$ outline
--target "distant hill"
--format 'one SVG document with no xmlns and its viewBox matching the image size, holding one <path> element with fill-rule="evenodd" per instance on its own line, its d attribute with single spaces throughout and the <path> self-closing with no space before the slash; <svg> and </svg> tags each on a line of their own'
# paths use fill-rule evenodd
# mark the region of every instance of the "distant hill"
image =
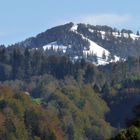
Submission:
<svg viewBox="0 0 140 140">
<path fill-rule="evenodd" d="M 62 55 L 66 55 L 73 59 L 72 60 L 84 58 L 87 60 L 92 62 L 98 65 L 102 64 L 106 64 L 110 62 L 115 62 L 121 59 L 125 59 L 129 56 L 138 57 L 140 52 L 140 39 L 139 32 L 137 32 L 137 34 L 134 33 L 130 30 L 122 29 L 121 31 L 115 28 L 112 28 L 108 26 L 103 26 L 95 25 L 97 26 L 82 24 L 80 24 L 69 23 L 64 25 L 59 26 L 49 29 L 46 31 L 37 35 L 37 36 L 29 38 L 24 41 L 23 41 L 12 46 L 27 47 L 31 49 L 34 48 L 38 48 L 44 50 L 48 52 L 48 54 L 56 53 Z"/>
</svg>

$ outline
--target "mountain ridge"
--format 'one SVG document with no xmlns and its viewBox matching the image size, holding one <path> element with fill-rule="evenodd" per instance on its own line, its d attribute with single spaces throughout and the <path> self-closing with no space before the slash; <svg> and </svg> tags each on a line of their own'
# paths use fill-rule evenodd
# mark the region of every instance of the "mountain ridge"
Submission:
<svg viewBox="0 0 140 140">
<path fill-rule="evenodd" d="M 139 32 L 136 33 L 138 34 L 134 34 L 131 30 L 123 29 L 121 31 L 115 28 L 112 28 L 108 26 L 93 25 L 78 23 L 80 24 L 75 24 L 71 22 L 66 24 L 54 27 L 43 32 L 34 37 L 29 38 L 24 41 L 23 41 L 12 46 L 24 47 L 25 49 L 26 47 L 30 49 L 36 48 L 37 49 L 43 49 L 49 53 L 47 54 L 55 54 L 71 56 L 72 60 L 84 58 L 85 59 L 92 62 L 97 65 L 110 63 L 111 62 L 117 62 L 117 61 L 126 59 L 129 56 L 137 57 L 139 56 L 140 48 L 140 39 Z"/>
</svg>

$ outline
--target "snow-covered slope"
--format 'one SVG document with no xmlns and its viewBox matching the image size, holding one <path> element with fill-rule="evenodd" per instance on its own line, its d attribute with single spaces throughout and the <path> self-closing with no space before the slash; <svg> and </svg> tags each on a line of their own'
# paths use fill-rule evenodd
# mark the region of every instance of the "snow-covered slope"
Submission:
<svg viewBox="0 0 140 140">
<path fill-rule="evenodd" d="M 80 56 L 74 52 L 74 50 L 70 50 L 72 51 L 73 51 L 72 60 L 76 60 L 83 57 L 83 58 L 87 58 L 85 59 L 92 61 L 94 64 L 99 65 L 103 65 L 107 64 L 111 62 L 116 62 L 120 60 L 120 58 L 116 56 L 112 56 L 112 54 L 107 50 L 101 46 L 99 45 L 95 42 L 86 37 L 82 34 L 77 31 L 78 27 L 77 23 L 76 25 L 73 25 L 70 30 L 71 31 L 78 35 L 80 35 L 82 40 L 85 40 L 89 42 L 89 47 L 85 46 L 82 53 L 84 54 L 81 56 Z M 58 42 L 56 41 L 54 42 L 52 42 L 43 46 L 43 48 L 46 52 L 46 50 L 51 50 L 51 49 L 56 52 L 59 50 L 60 51 L 64 53 L 64 55 L 67 51 L 67 48 L 71 49 L 72 46 L 70 45 L 67 46 L 62 44 L 58 44 Z M 104 39 L 105 35 L 105 32 L 103 31 L 101 31 L 102 36 Z M 94 30 L 90 30 L 88 31 L 94 32 Z M 95 60 L 95 56 L 96 58 L 96 63 Z"/>
<path fill-rule="evenodd" d="M 88 40 L 90 43 L 89 50 L 85 50 L 83 51 L 86 56 L 88 55 L 95 54 L 98 56 L 96 57 L 102 57 L 103 53 L 105 53 L 108 57 L 109 53 L 106 49 L 105 49 L 98 45 L 94 42 L 88 39 Z"/>
<path fill-rule="evenodd" d="M 97 57 L 98 62 L 96 63 L 99 65 L 104 65 L 109 63 L 110 62 L 116 62 L 120 60 L 120 58 L 116 56 L 114 56 L 114 59 L 109 58 L 111 54 L 109 51 L 100 46 L 94 42 L 88 39 L 88 40 L 90 43 L 89 50 L 85 50 L 83 51 L 84 55 L 86 55 L 87 58 L 87 55 L 95 54 Z"/>
<path fill-rule="evenodd" d="M 120 60 L 120 58 L 116 56 L 114 56 L 114 59 L 109 58 L 111 55 L 111 53 L 107 50 L 100 46 L 96 43 L 93 41 L 92 41 L 86 37 L 85 37 L 81 34 L 77 32 L 78 25 L 74 25 L 71 29 L 71 31 L 72 31 L 80 35 L 81 35 L 82 38 L 89 41 L 90 44 L 89 49 L 87 49 L 83 50 L 83 53 L 85 57 L 89 56 L 90 55 L 96 55 L 97 57 L 97 65 L 103 65 L 107 64 L 111 62 L 116 62 Z M 104 35 L 105 35 L 105 32 L 102 31 L 101 33 Z"/>
</svg>

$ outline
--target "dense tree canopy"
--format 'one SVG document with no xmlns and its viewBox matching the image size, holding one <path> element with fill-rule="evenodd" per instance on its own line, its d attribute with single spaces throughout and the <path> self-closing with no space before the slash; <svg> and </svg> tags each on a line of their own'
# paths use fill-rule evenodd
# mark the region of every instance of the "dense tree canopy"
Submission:
<svg viewBox="0 0 140 140">
<path fill-rule="evenodd" d="M 132 137 L 135 139 L 139 139 L 139 117 L 134 118 L 133 110 L 140 100 L 140 62 L 139 58 L 128 58 L 128 60 L 97 67 L 89 62 L 86 62 L 83 58 L 76 61 L 72 61 L 66 56 L 60 56 L 55 54 L 51 55 L 39 49 L 32 49 L 15 47 L 7 48 L 1 47 L 0 50 L 0 139 L 7 140 L 63 140 L 101 140 L 110 138 L 117 134 L 121 129 L 127 127 L 128 123 L 130 128 L 122 130 L 116 138 L 118 139 Z M 137 106 L 137 110 L 135 110 L 135 114 L 139 115 L 139 106 Z"/>
</svg>

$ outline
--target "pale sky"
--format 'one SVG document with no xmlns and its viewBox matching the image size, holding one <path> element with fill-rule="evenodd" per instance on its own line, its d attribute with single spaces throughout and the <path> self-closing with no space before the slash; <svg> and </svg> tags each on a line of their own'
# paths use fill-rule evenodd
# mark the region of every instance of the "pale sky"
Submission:
<svg viewBox="0 0 140 140">
<path fill-rule="evenodd" d="M 109 25 L 113 27 L 121 28 L 125 28 L 133 30 L 135 32 L 140 29 L 140 0 L 83 0 L 21 0 L 0 0 L 0 44 L 4 44 L 6 45 L 15 43 L 24 40 L 29 37 L 37 35 L 37 34 L 57 25 L 64 24 L 68 22 L 81 23 L 87 23 L 95 25 Z"/>
</svg>

